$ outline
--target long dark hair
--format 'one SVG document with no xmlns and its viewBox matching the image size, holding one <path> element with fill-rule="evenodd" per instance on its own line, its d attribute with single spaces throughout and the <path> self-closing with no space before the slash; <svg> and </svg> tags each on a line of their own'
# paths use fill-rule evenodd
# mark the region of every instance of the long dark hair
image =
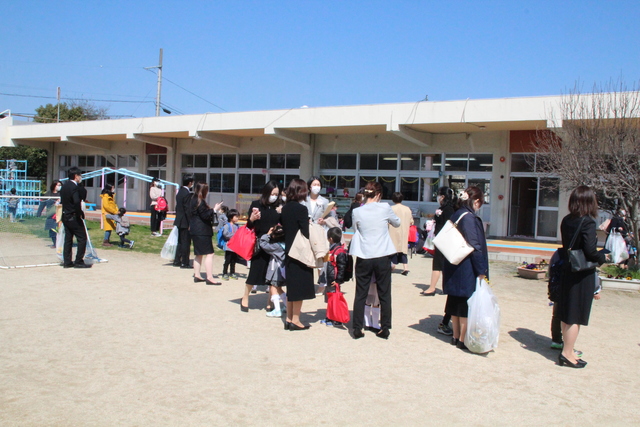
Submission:
<svg viewBox="0 0 640 427">
<path fill-rule="evenodd" d="M 113 193 L 114 185 L 110 184 L 106 184 L 101 193 L 102 194 L 107 194 L 111 196 L 113 196 Z"/>
<path fill-rule="evenodd" d="M 278 188 L 279 190 L 278 197 L 282 190 L 280 184 L 273 180 L 271 180 L 265 184 L 262 190 L 262 194 L 260 200 L 261 204 L 265 206 L 277 206 L 278 200 L 273 204 L 269 203 L 269 198 L 274 188 Z"/>
<path fill-rule="evenodd" d="M 458 208 L 462 207 L 466 207 L 472 211 L 474 211 L 474 207 L 473 205 L 476 200 L 480 200 L 480 207 L 484 202 L 484 196 L 481 190 L 478 187 L 472 186 L 464 190 L 468 197 L 466 200 L 463 200 L 462 197 L 458 198 Z"/>
<path fill-rule="evenodd" d="M 572 191 L 569 200 L 568 207 L 571 215 L 575 217 L 590 216 L 595 218 L 598 214 L 598 205 L 595 192 L 589 186 L 579 186 Z"/>
<path fill-rule="evenodd" d="M 209 207 L 206 201 L 206 197 L 207 197 L 209 191 L 209 187 L 206 183 L 200 182 L 198 182 L 195 187 L 195 191 L 194 194 L 197 198 L 197 201 L 196 208 L 200 206 L 201 203 L 204 203 L 207 208 Z"/>
<path fill-rule="evenodd" d="M 443 196 L 442 202 L 440 203 L 441 207 L 449 206 L 455 208 L 457 200 L 457 197 L 454 190 L 449 187 L 444 186 L 439 188 L 438 192 L 438 196 Z"/>
<path fill-rule="evenodd" d="M 53 193 L 54 193 L 55 189 L 56 189 L 57 185 L 61 183 L 61 181 L 57 180 L 53 180 L 53 181 L 50 186 L 50 192 Z"/>
</svg>

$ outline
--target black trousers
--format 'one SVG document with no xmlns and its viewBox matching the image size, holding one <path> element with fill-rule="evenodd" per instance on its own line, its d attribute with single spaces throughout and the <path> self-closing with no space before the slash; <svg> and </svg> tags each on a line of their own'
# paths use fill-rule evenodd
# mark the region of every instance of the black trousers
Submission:
<svg viewBox="0 0 640 427">
<path fill-rule="evenodd" d="M 189 258 L 190 254 L 191 240 L 190 234 L 188 228 L 178 228 L 178 245 L 174 261 L 174 264 L 189 265 Z"/>
<path fill-rule="evenodd" d="M 63 250 L 63 259 L 65 265 L 71 265 L 74 263 L 71 261 L 72 255 L 73 236 L 75 236 L 77 241 L 77 251 L 75 261 L 75 263 L 84 263 L 83 259 L 86 251 L 87 237 L 86 231 L 82 219 L 73 215 L 63 214 L 62 222 L 65 228 L 65 236 Z"/>
<path fill-rule="evenodd" d="M 227 274 L 228 271 L 231 274 L 235 274 L 235 268 L 238 257 L 237 253 L 236 253 L 232 251 L 225 251 L 225 259 L 223 267 L 223 274 Z"/>
<path fill-rule="evenodd" d="M 392 325 L 391 274 L 391 264 L 389 255 L 382 257 L 369 259 L 357 258 L 355 266 L 356 289 L 353 308 L 353 318 L 352 325 L 354 330 L 361 330 L 363 326 L 364 316 L 364 308 L 370 285 L 373 276 L 375 276 L 380 304 L 380 323 L 381 329 L 391 329 Z"/>
<path fill-rule="evenodd" d="M 562 343 L 563 341 L 560 316 L 559 313 L 559 305 L 554 302 L 551 323 L 551 329 L 552 341 L 556 343 Z"/>
<path fill-rule="evenodd" d="M 151 206 L 150 209 L 150 231 L 151 233 L 158 232 L 160 227 L 160 222 L 158 219 L 158 211 L 156 211 L 155 206 Z"/>
</svg>

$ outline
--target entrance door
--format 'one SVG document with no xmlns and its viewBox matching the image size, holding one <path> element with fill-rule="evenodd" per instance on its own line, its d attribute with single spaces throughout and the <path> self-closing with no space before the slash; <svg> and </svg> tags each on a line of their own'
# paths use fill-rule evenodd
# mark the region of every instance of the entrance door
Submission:
<svg viewBox="0 0 640 427">
<path fill-rule="evenodd" d="M 533 238 L 544 240 L 555 240 L 557 236 L 558 214 L 558 200 L 559 194 L 556 185 L 554 190 L 549 188 L 550 184 L 557 184 L 557 180 L 545 180 L 543 183 L 539 177 L 511 177 L 511 194 L 509 218 L 509 236 Z"/>
</svg>

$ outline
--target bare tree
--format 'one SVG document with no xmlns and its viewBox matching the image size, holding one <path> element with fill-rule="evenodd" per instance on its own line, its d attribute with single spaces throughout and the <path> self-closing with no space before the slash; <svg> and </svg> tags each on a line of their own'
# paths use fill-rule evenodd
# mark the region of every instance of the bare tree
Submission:
<svg viewBox="0 0 640 427">
<path fill-rule="evenodd" d="M 567 94 L 562 96 L 560 104 L 548 114 L 552 130 L 538 130 L 535 140 L 537 159 L 536 168 L 543 176 L 560 178 L 560 190 L 569 191 L 580 185 L 591 186 L 599 195 L 601 209 L 613 212 L 617 209 L 625 209 L 634 235 L 638 237 L 638 222 L 640 214 L 640 92 L 637 83 L 629 90 L 623 82 L 611 82 L 604 86 L 594 86 L 593 93 L 581 93 L 577 85 Z"/>
</svg>

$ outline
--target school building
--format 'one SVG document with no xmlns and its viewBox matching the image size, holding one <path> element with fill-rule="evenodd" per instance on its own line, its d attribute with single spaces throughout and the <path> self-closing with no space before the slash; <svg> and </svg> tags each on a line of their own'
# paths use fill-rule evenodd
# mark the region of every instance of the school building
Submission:
<svg viewBox="0 0 640 427">
<path fill-rule="evenodd" d="M 540 188 L 540 177 L 526 156 L 533 156 L 532 140 L 537 130 L 554 130 L 546 117 L 560 104 L 560 96 L 406 103 L 206 114 L 47 124 L 20 121 L 10 115 L 0 120 L 0 146 L 29 145 L 48 150 L 48 180 L 65 177 L 69 167 L 78 166 L 85 172 L 107 167 L 127 169 L 179 183 L 183 174 L 189 173 L 210 185 L 209 203 L 221 201 L 243 212 L 270 178 L 286 184 L 294 177 L 320 176 L 323 182 L 322 194 L 332 193 L 340 197 L 346 187 L 351 196 L 369 181 L 378 180 L 384 185 L 386 200 L 395 191 L 400 191 L 417 218 L 422 218 L 438 209 L 435 195 L 439 187 L 445 185 L 459 189 L 475 184 L 485 192 L 486 202 L 480 214 L 487 227 L 487 235 L 494 237 L 526 237 L 556 241 L 559 235 L 559 221 L 566 213 L 566 195 Z M 148 210 L 148 183 L 129 178 L 127 185 L 127 210 Z M 85 182 L 89 201 L 99 201 L 101 180 L 93 177 Z M 107 180 L 118 185 L 116 194 L 120 205 L 125 181 L 112 173 Z M 174 190 L 168 190 L 169 206 L 173 207 Z"/>
</svg>

